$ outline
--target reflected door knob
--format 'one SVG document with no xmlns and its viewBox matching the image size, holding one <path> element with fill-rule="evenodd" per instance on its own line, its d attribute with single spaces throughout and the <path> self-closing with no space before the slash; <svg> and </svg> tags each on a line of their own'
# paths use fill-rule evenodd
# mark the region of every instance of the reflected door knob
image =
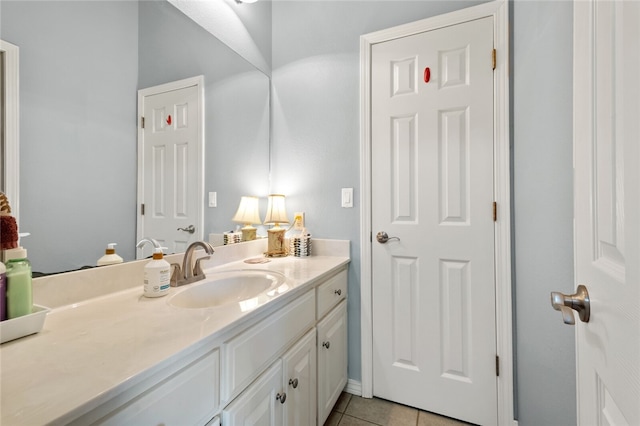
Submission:
<svg viewBox="0 0 640 426">
<path fill-rule="evenodd" d="M 575 294 L 569 295 L 565 295 L 559 292 L 551 292 L 551 304 L 555 310 L 561 311 L 564 323 L 566 324 L 575 325 L 575 320 L 572 309 L 573 310 L 577 311 L 579 317 L 582 322 L 589 322 L 590 314 L 590 301 L 587 289 L 584 285 L 579 285 Z"/>
<path fill-rule="evenodd" d="M 187 232 L 191 234 L 195 233 L 195 229 L 194 225 L 189 225 L 188 227 L 184 228 L 177 228 L 177 230 L 182 231 L 183 231 Z"/>
</svg>

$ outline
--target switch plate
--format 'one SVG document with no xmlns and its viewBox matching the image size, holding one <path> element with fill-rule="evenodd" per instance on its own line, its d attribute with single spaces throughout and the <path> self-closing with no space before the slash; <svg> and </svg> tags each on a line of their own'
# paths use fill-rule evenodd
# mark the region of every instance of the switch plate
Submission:
<svg viewBox="0 0 640 426">
<path fill-rule="evenodd" d="M 209 200 L 208 201 L 208 206 L 211 207 L 217 207 L 217 192 L 209 192 L 208 195 Z"/>
<path fill-rule="evenodd" d="M 303 212 L 295 212 L 294 215 L 294 229 L 297 230 L 301 230 L 304 228 L 305 224 L 305 213 Z"/>
<path fill-rule="evenodd" d="M 353 206 L 353 188 L 342 188 L 342 204 L 341 204 L 343 208 L 352 208 Z"/>
</svg>

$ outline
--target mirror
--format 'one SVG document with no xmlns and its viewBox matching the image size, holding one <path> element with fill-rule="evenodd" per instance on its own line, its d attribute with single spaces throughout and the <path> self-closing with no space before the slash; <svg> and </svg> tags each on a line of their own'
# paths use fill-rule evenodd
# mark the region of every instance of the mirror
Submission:
<svg viewBox="0 0 640 426">
<path fill-rule="evenodd" d="M 203 203 L 207 201 L 207 192 L 217 192 L 218 207 L 211 208 L 204 204 L 204 235 L 229 231 L 236 226 L 231 220 L 242 195 L 266 195 L 268 191 L 269 169 L 269 78 L 208 32 L 166 1 L 19 1 L 3 0 L 0 6 L 0 38 L 18 46 L 20 58 L 20 232 L 31 232 L 21 242 L 28 250 L 34 271 L 48 273 L 71 270 L 94 265 L 109 242 L 117 243 L 116 252 L 126 260 L 135 259 L 137 152 L 137 90 L 202 74 L 205 82 L 205 176 Z"/>
</svg>

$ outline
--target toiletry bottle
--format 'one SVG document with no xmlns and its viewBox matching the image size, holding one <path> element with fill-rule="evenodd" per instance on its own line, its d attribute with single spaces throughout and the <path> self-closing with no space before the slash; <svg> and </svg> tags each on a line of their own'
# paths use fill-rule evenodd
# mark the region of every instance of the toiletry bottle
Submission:
<svg viewBox="0 0 640 426">
<path fill-rule="evenodd" d="M 100 258 L 97 262 L 97 266 L 101 266 L 122 263 L 123 261 L 122 257 L 121 257 L 115 253 L 115 247 L 116 243 L 109 243 L 105 251 L 105 255 Z"/>
<path fill-rule="evenodd" d="M 170 264 L 163 259 L 163 248 L 155 248 L 153 254 L 153 260 L 147 263 L 144 269 L 144 296 L 149 297 L 159 297 L 168 294 L 170 286 Z"/>
<path fill-rule="evenodd" d="M 32 313 L 32 276 L 31 265 L 27 257 L 27 250 L 21 247 L 10 249 L 5 251 L 7 287 L 6 294 L 7 318 L 11 319 Z"/>
<path fill-rule="evenodd" d="M 6 306 L 6 268 L 4 264 L 0 262 L 0 321 L 3 321 L 7 319 Z"/>
</svg>

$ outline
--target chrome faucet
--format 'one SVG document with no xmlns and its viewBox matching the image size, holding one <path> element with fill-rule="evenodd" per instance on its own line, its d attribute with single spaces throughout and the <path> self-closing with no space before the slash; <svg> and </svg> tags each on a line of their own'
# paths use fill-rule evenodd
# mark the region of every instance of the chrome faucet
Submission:
<svg viewBox="0 0 640 426">
<path fill-rule="evenodd" d="M 206 278 L 201 266 L 201 261 L 210 259 L 210 255 L 214 253 L 214 249 L 209 243 L 202 241 L 196 241 L 188 246 L 183 259 L 182 271 L 180 270 L 180 266 L 178 264 L 172 263 L 174 267 L 174 273 L 171 280 L 171 286 L 177 287 L 183 285 L 192 283 Z M 201 257 L 197 259 L 193 268 L 191 267 L 193 254 L 197 247 L 200 247 L 204 249 L 208 256 Z"/>
<path fill-rule="evenodd" d="M 138 248 L 142 248 L 142 247 L 145 243 L 149 243 L 153 245 L 154 249 L 161 248 L 162 248 L 158 241 L 152 238 L 144 237 L 137 243 L 136 247 Z"/>
</svg>

